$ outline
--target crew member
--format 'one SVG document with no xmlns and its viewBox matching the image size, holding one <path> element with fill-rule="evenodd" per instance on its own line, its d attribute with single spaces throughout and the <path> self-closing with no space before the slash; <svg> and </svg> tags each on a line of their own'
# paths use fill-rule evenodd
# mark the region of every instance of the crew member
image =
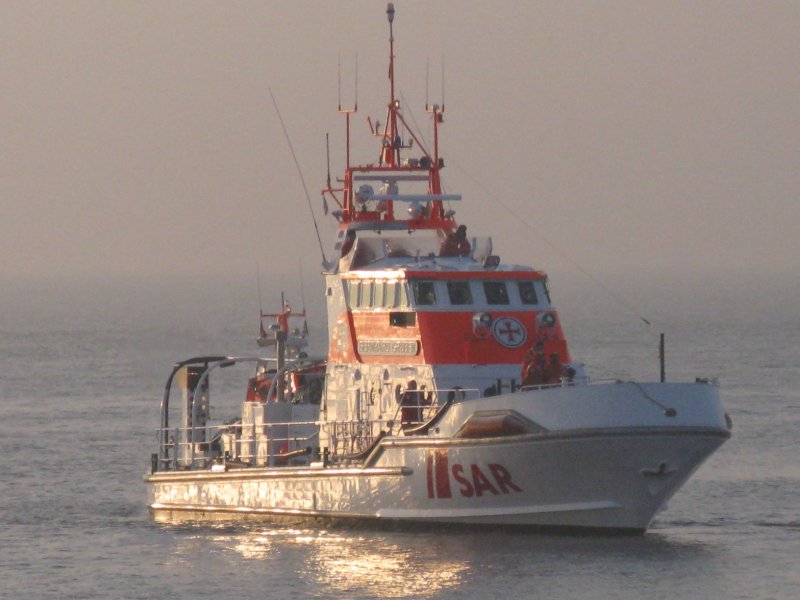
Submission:
<svg viewBox="0 0 800 600">
<path fill-rule="evenodd" d="M 414 379 L 408 382 L 406 391 L 402 395 L 400 400 L 401 412 L 401 427 L 405 428 L 413 424 L 421 423 L 422 419 L 423 394 L 417 390 L 417 383 Z"/>
<path fill-rule="evenodd" d="M 543 350 L 544 346 L 541 341 L 537 341 L 525 356 L 520 376 L 523 386 L 536 385 L 545 385 L 548 381 L 548 367 Z"/>
<path fill-rule="evenodd" d="M 559 354 L 557 353 L 550 353 L 550 361 L 547 370 L 547 375 L 546 379 L 548 384 L 554 384 L 561 383 L 563 372 L 563 368 L 561 364 Z"/>
<path fill-rule="evenodd" d="M 455 231 L 448 234 L 440 250 L 440 256 L 469 256 L 471 247 L 466 235 L 466 225 L 460 225 Z"/>
</svg>

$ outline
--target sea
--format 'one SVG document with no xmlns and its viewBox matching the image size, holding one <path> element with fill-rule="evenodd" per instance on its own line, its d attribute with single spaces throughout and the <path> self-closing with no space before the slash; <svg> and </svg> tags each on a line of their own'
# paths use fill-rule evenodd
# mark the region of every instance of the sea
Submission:
<svg viewBox="0 0 800 600">
<path fill-rule="evenodd" d="M 257 355 L 258 300 L 254 282 L 222 277 L 103 280 L 11 280 L 0 289 L 0 599 L 59 599 L 454 598 L 777 599 L 800 598 L 800 277 L 790 273 L 762 275 L 744 271 L 723 276 L 658 273 L 583 278 L 581 273 L 551 274 L 551 287 L 574 355 L 594 378 L 658 379 L 658 333 L 665 332 L 667 381 L 717 378 L 734 434 L 669 503 L 645 535 L 636 537 L 563 535 L 502 530 L 413 531 L 345 526 L 257 522 L 158 522 L 147 512 L 143 479 L 156 443 L 160 398 L 173 361 L 201 354 Z M 305 288 L 315 352 L 325 351 L 323 289 Z M 245 392 L 231 383 L 211 405 L 216 412 L 228 393 L 233 411 Z M 280 290 L 263 278 L 264 310 L 277 307 Z"/>
</svg>

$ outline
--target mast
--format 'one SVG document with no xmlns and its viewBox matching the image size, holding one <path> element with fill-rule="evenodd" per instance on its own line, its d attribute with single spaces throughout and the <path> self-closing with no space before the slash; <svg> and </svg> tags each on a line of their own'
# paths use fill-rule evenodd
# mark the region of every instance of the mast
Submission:
<svg viewBox="0 0 800 600">
<path fill-rule="evenodd" d="M 386 10 L 389 26 L 389 99 L 385 122 L 382 126 L 368 118 L 372 134 L 382 140 L 377 164 L 361 165 L 351 163 L 350 148 L 350 114 L 357 110 L 357 101 L 352 109 L 342 109 L 340 99 L 339 112 L 345 115 L 345 128 L 346 158 L 344 179 L 340 180 L 341 187 L 334 189 L 329 181 L 323 192 L 324 197 L 333 199 L 340 207 L 331 214 L 340 222 L 340 230 L 357 228 L 379 230 L 394 229 L 452 231 L 456 226 L 453 210 L 445 211 L 443 203 L 462 199 L 456 194 L 443 194 L 439 172 L 445 164 L 439 155 L 439 126 L 443 121 L 444 106 L 434 105 L 429 107 L 426 99 L 426 111 L 431 115 L 434 130 L 433 151 L 429 151 L 405 120 L 401 111 L 395 83 L 395 61 L 393 27 L 395 12 L 394 4 L 389 2 Z M 427 190 L 423 193 L 402 193 L 398 184 L 406 185 L 427 181 Z M 410 157 L 403 161 L 399 152 L 418 148 L 417 157 Z M 401 203 L 402 207 L 395 211 L 397 203 Z"/>
<path fill-rule="evenodd" d="M 396 167 L 399 162 L 399 154 L 400 138 L 397 125 L 397 111 L 399 107 L 399 103 L 395 97 L 394 62 L 394 52 L 393 47 L 394 39 L 393 34 L 394 6 L 392 2 L 388 3 L 386 12 L 388 17 L 390 37 L 389 38 L 389 69 L 390 91 L 390 102 L 388 108 L 387 122 L 386 129 L 384 134 L 383 151 L 382 159 L 387 167 Z"/>
</svg>

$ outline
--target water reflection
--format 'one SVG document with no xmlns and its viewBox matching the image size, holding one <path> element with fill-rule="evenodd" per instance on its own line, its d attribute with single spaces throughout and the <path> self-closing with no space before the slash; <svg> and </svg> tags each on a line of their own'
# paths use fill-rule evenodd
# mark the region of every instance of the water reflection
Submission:
<svg viewBox="0 0 800 600">
<path fill-rule="evenodd" d="M 430 530 L 410 532 L 338 527 L 313 529 L 306 524 L 280 525 L 257 523 L 186 525 L 166 525 L 179 539 L 171 557 L 184 565 L 177 572 L 186 572 L 186 561 L 195 569 L 210 570 L 226 587 L 247 582 L 272 590 L 309 596 L 363 598 L 428 598 L 456 594 L 465 599 L 485 598 L 486 594 L 516 597 L 527 594 L 531 585 L 545 595 L 560 597 L 574 589 L 599 590 L 605 595 L 628 598 L 644 597 L 660 580 L 669 580 L 670 589 L 691 596 L 691 587 L 697 585 L 721 598 L 730 591 L 725 575 L 726 546 L 705 527 L 701 533 L 676 526 L 641 537 L 585 537 L 491 531 L 459 532 Z M 620 581 L 625 581 L 625 594 L 619 595 Z M 674 573 L 685 575 L 676 581 Z"/>
<path fill-rule="evenodd" d="M 464 557 L 454 558 L 451 543 L 427 535 L 395 533 L 367 532 L 360 530 L 324 530 L 253 526 L 227 527 L 223 525 L 199 527 L 187 527 L 185 523 L 177 528 L 189 534 L 176 553 L 183 557 L 198 551 L 198 546 L 210 543 L 218 549 L 230 552 L 229 559 L 233 558 L 260 561 L 275 561 L 283 564 L 290 555 L 296 578 L 331 593 L 346 592 L 357 597 L 392 598 L 428 597 L 446 589 L 459 586 L 465 573 L 469 571 L 469 562 Z"/>
<path fill-rule="evenodd" d="M 332 591 L 366 594 L 379 598 L 400 598 L 429 596 L 448 588 L 457 587 L 468 570 L 468 564 L 465 560 L 454 558 L 433 545 L 421 544 L 412 536 L 394 536 L 396 542 L 381 536 L 368 536 L 329 535 L 314 541 L 314 552 L 304 570 L 306 575 L 315 579 L 323 587 Z M 424 536 L 425 541 L 431 540 Z"/>
</svg>

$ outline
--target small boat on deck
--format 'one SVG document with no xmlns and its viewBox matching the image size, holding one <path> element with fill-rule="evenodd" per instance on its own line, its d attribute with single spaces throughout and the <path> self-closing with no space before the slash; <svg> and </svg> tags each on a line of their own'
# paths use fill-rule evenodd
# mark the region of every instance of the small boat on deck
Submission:
<svg viewBox="0 0 800 600">
<path fill-rule="evenodd" d="M 350 112 L 346 110 L 347 160 L 340 189 L 328 184 L 323 193 L 337 208 L 329 215 L 338 222 L 334 253 L 324 272 L 329 344 L 325 360 L 311 361 L 300 351 L 308 336 L 287 326 L 291 310 L 267 315 L 277 322 L 259 338 L 276 349 L 274 357 L 203 356 L 176 363 L 162 399 L 157 451 L 145 479 L 150 509 L 158 516 L 204 518 L 239 515 L 399 523 L 579 529 L 641 533 L 689 477 L 730 435 L 730 422 L 721 405 L 717 383 L 706 379 L 690 383 L 617 381 L 590 382 L 582 364 L 573 360 L 543 271 L 501 262 L 489 237 L 469 237 L 451 208 L 462 196 L 444 192 L 440 177 L 445 163 L 439 152 L 439 131 L 444 121 L 444 106 L 429 106 L 434 141 L 430 147 L 408 126 L 394 89 L 394 7 L 389 3 L 389 98 L 385 125 L 372 127 L 381 141 L 376 163 L 350 165 Z M 211 421 L 209 381 L 221 370 L 238 364 L 252 365 L 239 415 L 225 422 Z M 173 386 L 181 390 L 181 403 L 170 402 Z"/>
</svg>

